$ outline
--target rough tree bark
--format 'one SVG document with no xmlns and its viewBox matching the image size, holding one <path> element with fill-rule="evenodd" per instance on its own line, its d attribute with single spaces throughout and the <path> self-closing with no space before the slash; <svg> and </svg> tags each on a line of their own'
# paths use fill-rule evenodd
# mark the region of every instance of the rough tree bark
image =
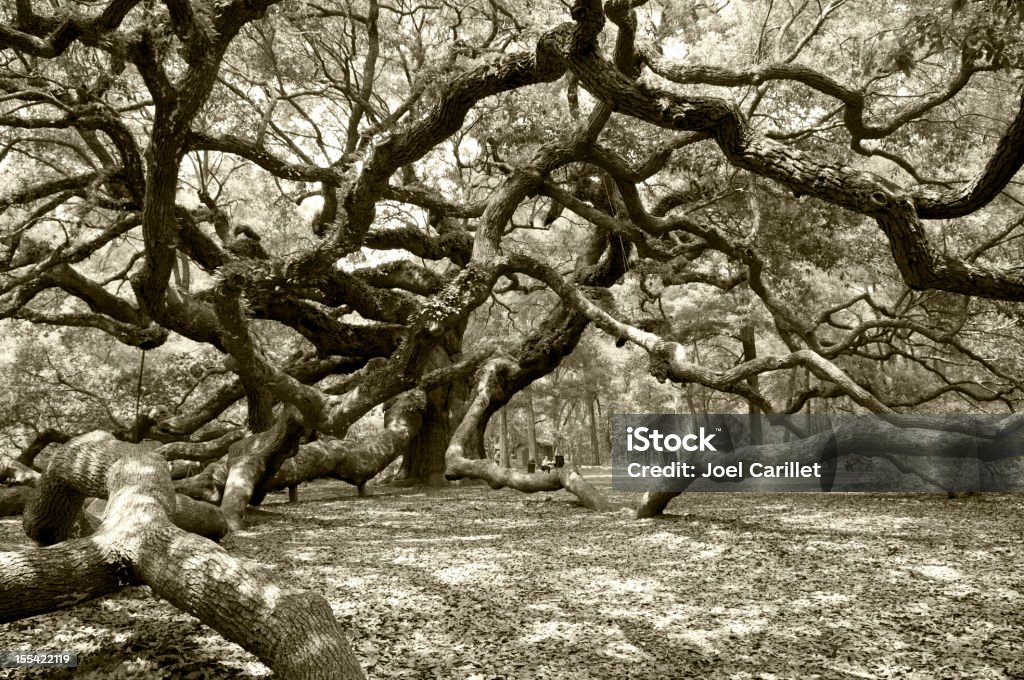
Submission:
<svg viewBox="0 0 1024 680">
<path fill-rule="evenodd" d="M 89 433 L 72 441 L 54 456 L 40 484 L 39 493 L 24 517 L 27 534 L 46 547 L 0 552 L 0 622 L 8 622 L 68 607 L 113 592 L 128 584 L 148 584 L 156 595 L 191 614 L 258 657 L 284 680 L 334 680 L 364 677 L 329 604 L 322 597 L 271 581 L 259 568 L 234 558 L 213 542 L 180 528 L 183 504 L 193 513 L 220 514 L 215 507 L 175 496 L 164 460 L 150 451 L 115 442 L 108 433 Z M 94 535 L 68 540 L 85 496 L 108 497 L 102 521 Z"/>
<path fill-rule="evenodd" d="M 400 456 L 409 451 L 409 447 L 415 442 L 423 424 L 424 414 L 428 407 L 428 397 L 420 390 L 411 390 L 399 396 L 386 405 L 384 415 L 384 431 L 367 443 L 355 447 L 344 440 L 323 437 L 312 443 L 301 445 L 297 454 L 283 463 L 277 472 L 264 486 L 266 491 L 275 491 L 287 487 L 292 487 L 302 482 L 325 477 L 338 479 L 357 486 L 360 495 L 364 495 L 364 485 Z"/>
<path fill-rule="evenodd" d="M 55 452 L 37 486 L 37 492 L 25 509 L 23 523 L 26 533 L 35 540 L 46 545 L 72 538 L 90 523 L 83 512 L 83 504 L 87 497 L 104 498 L 108 495 L 103 479 L 93 468 L 98 465 L 109 466 L 121 457 L 134 453 L 152 454 L 152 448 L 118 440 L 106 431 L 94 431 L 74 438 Z M 227 527 L 219 508 L 176 494 L 170 516 L 171 521 L 184 530 L 219 541 L 227 532 Z M 159 460 L 161 469 L 169 475 L 165 461 L 154 454 L 154 460 Z"/>
<path fill-rule="evenodd" d="M 528 469 L 529 461 L 539 465 L 537 454 L 536 423 L 532 389 L 528 387 L 522 391 L 525 397 L 526 405 L 527 439 L 528 453 L 522 462 L 524 469 Z"/>
<path fill-rule="evenodd" d="M 740 337 L 743 354 L 743 361 L 751 361 L 757 358 L 756 337 L 752 323 L 747 323 L 740 329 Z M 760 444 L 763 440 L 761 425 L 760 410 L 757 405 L 748 399 L 748 409 L 751 439 L 752 444 Z M 754 391 L 758 390 L 759 384 L 759 377 L 755 375 L 747 379 L 748 384 Z"/>
<path fill-rule="evenodd" d="M 594 404 L 597 398 L 595 394 L 588 393 L 586 397 L 587 402 L 588 422 L 588 427 L 590 436 L 591 454 L 591 464 L 601 466 L 601 459 L 599 443 L 599 438 Z"/>
<path fill-rule="evenodd" d="M 439 486 L 444 484 L 445 454 L 453 430 L 452 421 L 457 422 L 461 415 L 464 388 L 459 380 L 452 384 L 439 387 L 427 393 L 423 425 L 414 436 L 414 441 L 409 445 L 396 481 L 400 485 L 416 485 Z M 421 372 L 450 365 L 452 356 L 456 355 L 462 340 L 457 332 L 448 333 L 441 344 L 428 349 L 422 365 Z"/>
<path fill-rule="evenodd" d="M 510 440 L 508 422 L 508 406 L 506 405 L 500 409 L 500 419 L 501 453 L 502 457 L 501 462 L 502 466 L 507 469 L 511 469 L 511 453 L 510 448 L 511 444 Z"/>
</svg>

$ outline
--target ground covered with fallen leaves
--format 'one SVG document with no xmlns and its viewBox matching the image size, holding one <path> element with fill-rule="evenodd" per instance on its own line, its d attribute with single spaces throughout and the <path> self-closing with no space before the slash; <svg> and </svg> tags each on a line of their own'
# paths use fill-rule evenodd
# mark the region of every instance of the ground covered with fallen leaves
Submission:
<svg viewBox="0 0 1024 680">
<path fill-rule="evenodd" d="M 582 509 L 567 492 L 533 496 L 476 486 L 431 490 L 374 488 L 369 498 L 356 498 L 353 488 L 336 481 L 302 486 L 298 505 L 276 493 L 250 515 L 251 527 L 223 541 L 230 553 L 266 564 L 283 580 L 324 594 L 348 628 L 355 651 L 370 678 L 504 679 L 855 678 L 971 679 L 1024 678 L 1024 496 L 986 494 L 952 500 L 936 495 L 690 493 L 673 502 L 666 517 L 638 522 L 627 511 L 602 515 Z M 65 611 L 0 626 L 0 650 L 74 650 L 82 661 L 77 671 L 47 671 L 45 678 L 212 680 L 268 677 L 269 671 L 246 652 L 140 587 L 130 590 Z M 26 544 L 18 518 L 0 519 L 0 544 Z M 11 671 L 7 677 L 44 677 L 42 672 Z M 636 497 L 613 493 L 617 501 L 635 503 Z"/>
</svg>

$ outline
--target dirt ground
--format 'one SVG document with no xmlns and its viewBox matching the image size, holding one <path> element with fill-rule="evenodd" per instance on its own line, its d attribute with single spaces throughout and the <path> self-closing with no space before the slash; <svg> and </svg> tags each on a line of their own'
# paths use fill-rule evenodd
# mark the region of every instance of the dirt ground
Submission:
<svg viewBox="0 0 1024 680">
<path fill-rule="evenodd" d="M 340 481 L 303 485 L 298 505 L 275 493 L 251 517 L 251 527 L 223 542 L 233 554 L 261 561 L 283 579 L 325 595 L 349 630 L 355 651 L 370 678 L 504 679 L 855 678 L 971 679 L 1024 678 L 1024 496 L 982 495 L 951 500 L 939 495 L 797 494 L 688 494 L 674 501 L 666 518 L 637 521 L 626 511 L 603 515 L 584 510 L 566 493 L 531 496 L 474 486 L 431 491 L 375 489 L 363 500 Z M 77 671 L 9 672 L 6 677 L 185 679 L 257 678 L 270 673 L 250 655 L 142 588 L 133 589 L 62 612 L 0 626 L 0 650 L 74 650 L 82 661 Z M 18 518 L 0 519 L 0 544 L 26 544 Z M 635 497 L 618 493 L 615 499 L 635 504 Z"/>
</svg>

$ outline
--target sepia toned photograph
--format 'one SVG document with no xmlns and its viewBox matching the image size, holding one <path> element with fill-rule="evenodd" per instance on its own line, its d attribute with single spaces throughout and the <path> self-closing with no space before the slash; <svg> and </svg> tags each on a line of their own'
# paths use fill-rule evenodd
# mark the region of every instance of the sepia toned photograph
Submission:
<svg viewBox="0 0 1024 680">
<path fill-rule="evenodd" d="M 0 0 L 0 678 L 39 680 L 1024 680 L 1024 106 L 1024 3 L 1019 0 Z"/>
</svg>

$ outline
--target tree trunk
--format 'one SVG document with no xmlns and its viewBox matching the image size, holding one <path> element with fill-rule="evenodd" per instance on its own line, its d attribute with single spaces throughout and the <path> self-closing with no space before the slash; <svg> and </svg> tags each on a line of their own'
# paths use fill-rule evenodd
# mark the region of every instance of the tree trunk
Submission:
<svg viewBox="0 0 1024 680">
<path fill-rule="evenodd" d="M 592 394 L 587 394 L 588 423 L 590 435 L 591 453 L 592 464 L 597 466 L 601 465 L 601 458 L 599 444 L 599 439 L 594 404 L 596 396 Z"/>
<path fill-rule="evenodd" d="M 740 335 L 744 362 L 751 361 L 757 358 L 756 339 L 752 323 L 748 323 L 741 328 Z M 752 444 L 761 444 L 763 440 L 762 426 L 760 414 L 760 410 L 752 401 L 748 400 L 748 405 L 750 440 Z M 756 374 L 747 379 L 748 385 L 756 390 L 760 384 Z"/>
<path fill-rule="evenodd" d="M 561 448 L 561 435 L 562 419 L 561 414 L 563 407 L 568 406 L 559 396 L 558 389 L 558 371 L 552 373 L 554 379 L 552 400 L 551 439 L 551 448 L 547 451 L 540 441 L 537 446 L 537 459 L 538 465 L 543 458 L 552 457 L 555 452 L 563 454 L 566 461 L 577 462 L 569 451 L 563 452 Z M 566 422 L 570 414 L 568 412 L 566 416 Z"/>
<path fill-rule="evenodd" d="M 788 385 L 786 393 L 791 396 L 796 394 L 796 377 L 798 370 L 795 368 L 788 371 Z M 795 438 L 794 434 L 788 427 L 783 434 L 783 442 L 788 443 Z"/>
<path fill-rule="evenodd" d="M 443 484 L 444 462 L 444 453 L 451 435 L 451 426 L 449 414 L 450 387 L 443 387 L 427 394 L 424 418 L 426 426 L 416 432 L 413 442 L 403 452 L 407 454 L 403 459 L 402 476 L 407 483 L 420 483 L 430 486 L 439 486 Z"/>
<path fill-rule="evenodd" d="M 500 410 L 501 443 L 502 457 L 502 463 L 504 468 L 511 469 L 511 445 L 509 433 L 507 413 L 509 407 L 505 405 Z"/>
<path fill-rule="evenodd" d="M 55 455 L 42 479 L 37 496 L 26 513 L 26 531 L 36 542 L 53 547 L 0 552 L 0 623 L 66 608 L 133 584 L 147 584 L 157 596 L 191 614 L 258 657 L 282 680 L 344 680 L 364 677 L 329 604 L 321 596 L 271 581 L 261 568 L 235 559 L 213 542 L 180 529 L 172 520 L 180 511 L 180 497 L 175 496 L 164 460 L 153 452 L 114 441 L 108 433 L 91 433 L 75 439 Z M 92 536 L 66 540 L 85 496 L 108 497 L 101 525 Z"/>
<path fill-rule="evenodd" d="M 460 417 L 459 388 L 456 383 L 431 390 L 426 396 L 426 409 L 423 416 L 423 425 L 407 448 L 398 477 L 398 483 L 405 485 L 424 484 L 430 486 L 444 485 L 445 454 L 452 432 L 452 416 Z M 421 372 L 444 367 L 451 363 L 450 354 L 444 347 L 437 345 L 429 350 L 422 363 Z"/>
<path fill-rule="evenodd" d="M 247 411 L 247 423 L 250 431 L 257 433 L 263 432 L 271 428 L 274 423 L 273 409 L 275 401 L 274 397 L 265 387 L 251 384 L 243 379 L 243 389 L 246 397 Z"/>
<path fill-rule="evenodd" d="M 528 440 L 527 439 L 528 450 L 528 456 L 524 463 L 524 468 L 527 468 L 530 461 L 538 464 L 537 455 L 537 446 L 535 420 L 535 413 L 533 401 L 532 389 L 528 386 L 524 391 L 526 401 Z"/>
<path fill-rule="evenodd" d="M 302 482 L 324 477 L 340 479 L 361 488 L 401 455 L 407 452 L 422 426 L 427 400 L 422 390 L 411 390 L 392 400 L 385 408 L 385 429 L 381 434 L 363 445 L 357 446 L 343 440 L 331 438 L 322 438 L 314 442 L 300 446 L 297 454 L 283 463 L 278 471 L 265 485 L 267 492 L 294 486 Z"/>
</svg>

